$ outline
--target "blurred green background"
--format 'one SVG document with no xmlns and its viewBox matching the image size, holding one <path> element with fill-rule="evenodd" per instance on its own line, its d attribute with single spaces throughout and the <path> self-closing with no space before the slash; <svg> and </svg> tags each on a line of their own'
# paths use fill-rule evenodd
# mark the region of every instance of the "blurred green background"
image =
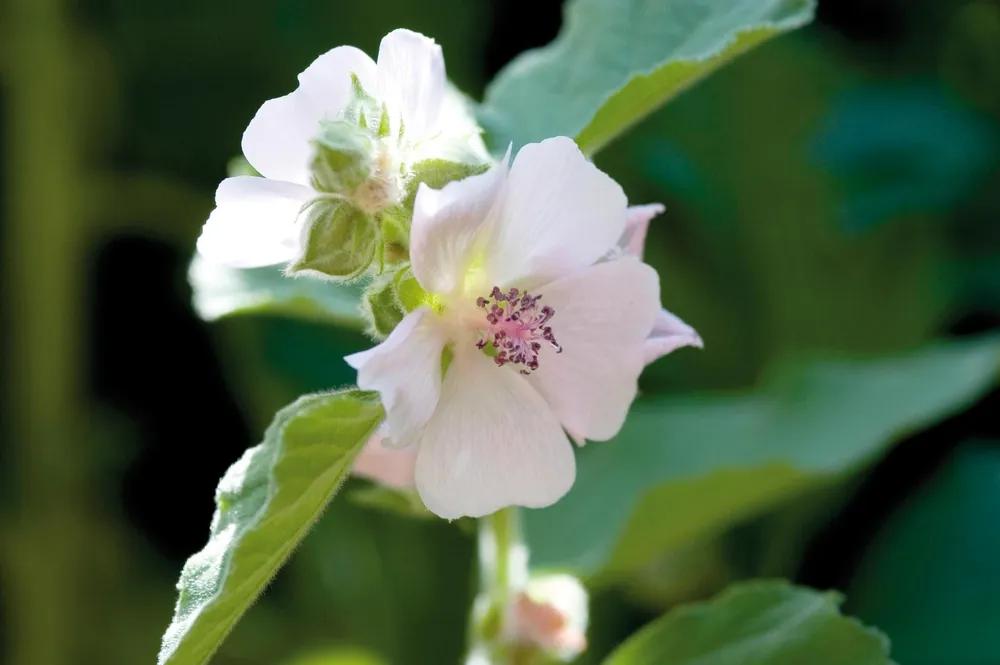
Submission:
<svg viewBox="0 0 1000 665">
<path fill-rule="evenodd" d="M 903 665 L 987 665 L 1000 662 L 1000 398 L 994 354 L 975 356 L 985 380 L 960 382 L 948 353 L 890 381 L 895 360 L 933 344 L 993 344 L 1000 325 L 1000 0 L 826 0 L 813 26 L 765 45 L 703 82 L 597 157 L 598 164 L 621 181 L 633 203 L 664 201 L 668 212 L 653 222 L 646 257 L 663 275 L 664 303 L 703 334 L 706 351 L 683 350 L 651 366 L 641 379 L 645 399 L 629 429 L 666 451 L 655 464 L 719 476 L 710 498 L 730 499 L 747 484 L 725 473 L 763 474 L 746 457 L 720 458 L 704 440 L 707 467 L 669 456 L 678 440 L 695 457 L 713 421 L 730 442 L 772 448 L 775 464 L 812 444 L 816 474 L 775 479 L 784 488 L 751 508 L 720 504 L 715 525 L 684 536 L 649 529 L 649 524 L 678 523 L 709 501 L 669 486 L 632 489 L 643 500 L 622 533 L 612 508 L 634 476 L 626 474 L 580 503 L 588 483 L 550 514 L 589 543 L 589 526 L 609 527 L 615 551 L 603 564 L 539 541 L 542 564 L 588 571 L 594 592 L 590 663 L 674 603 L 705 597 L 735 578 L 773 575 L 848 593 L 847 611 L 886 630 Z M 258 439 L 275 410 L 304 392 L 348 384 L 354 375 L 340 358 L 370 343 L 356 332 L 274 316 L 242 316 L 204 324 L 192 310 L 187 270 L 195 241 L 244 128 L 261 102 L 292 90 L 296 74 L 328 47 L 351 43 L 374 55 L 381 35 L 403 25 L 441 42 L 451 79 L 474 97 L 517 52 L 547 43 L 560 27 L 559 1 L 384 0 L 376 4 L 333 0 L 7 0 L 0 8 L 3 396 L 0 448 L 0 658 L 11 665 L 127 665 L 152 662 L 173 607 L 176 573 L 207 538 L 214 487 L 225 468 Z M 336 663 L 459 663 L 474 575 L 473 538 L 455 525 L 413 520 L 339 499 L 219 652 L 218 665 L 321 665 Z M 747 406 L 760 395 L 776 396 L 803 421 L 757 430 Z M 826 401 L 812 374 L 780 369 L 820 356 L 824 385 L 837 378 L 860 405 Z M 826 464 L 825 451 L 852 444 L 869 426 L 883 433 L 848 462 Z M 620 442 L 588 445 L 589 470 L 605 461 Z M 891 403 L 915 413 L 878 424 Z M 870 377 L 854 379 L 854 363 L 868 363 Z"/>
</svg>

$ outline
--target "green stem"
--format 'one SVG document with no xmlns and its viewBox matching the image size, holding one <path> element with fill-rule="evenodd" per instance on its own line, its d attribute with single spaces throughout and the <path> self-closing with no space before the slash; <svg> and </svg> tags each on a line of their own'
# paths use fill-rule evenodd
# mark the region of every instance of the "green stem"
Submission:
<svg viewBox="0 0 1000 665">
<path fill-rule="evenodd" d="M 81 363 L 82 296 L 81 287 L 83 233 L 79 216 L 79 144 L 72 100 L 74 43 L 62 0 L 13 0 L 3 18 L 5 102 L 6 190 L 3 271 L 2 285 L 10 329 L 6 354 L 4 407 L 15 467 L 14 507 L 3 525 L 3 581 L 9 621 L 4 662 L 14 665 L 67 665 L 75 660 L 74 608 L 79 601 L 80 559 L 78 545 L 89 537 L 81 520 L 87 480 L 81 458 L 87 454 L 81 436 Z"/>
<path fill-rule="evenodd" d="M 517 662 L 503 641 L 505 614 L 516 593 L 526 585 L 528 577 L 528 562 L 527 549 L 522 537 L 519 508 L 509 507 L 479 520 L 478 546 L 480 578 L 480 591 L 472 617 L 470 641 L 473 651 L 487 655 L 490 665 L 512 665 Z"/>
</svg>

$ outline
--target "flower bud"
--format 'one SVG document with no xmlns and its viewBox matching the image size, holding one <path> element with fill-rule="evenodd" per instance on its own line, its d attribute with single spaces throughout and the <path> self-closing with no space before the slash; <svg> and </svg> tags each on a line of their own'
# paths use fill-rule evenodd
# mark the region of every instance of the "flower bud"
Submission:
<svg viewBox="0 0 1000 665">
<path fill-rule="evenodd" d="M 329 193 L 348 197 L 371 177 L 375 167 L 375 142 L 367 131 L 346 121 L 340 120 L 323 122 L 320 135 L 313 141 L 314 152 L 310 168 L 313 188 L 318 192 Z"/>
<path fill-rule="evenodd" d="M 571 661 L 586 648 L 586 631 L 588 620 L 588 600 L 586 591 L 580 582 L 572 576 L 560 574 L 533 578 L 524 590 L 516 594 L 508 607 L 505 628 L 507 639 L 513 643 L 540 649 L 551 657 L 564 661 Z"/>
<path fill-rule="evenodd" d="M 363 274 L 374 259 L 378 240 L 378 232 L 370 216 L 346 202 L 338 199 L 320 197 L 308 202 L 303 213 L 306 217 L 304 232 L 302 256 L 289 266 L 289 272 L 310 272 L 337 279 L 351 279 Z"/>
</svg>

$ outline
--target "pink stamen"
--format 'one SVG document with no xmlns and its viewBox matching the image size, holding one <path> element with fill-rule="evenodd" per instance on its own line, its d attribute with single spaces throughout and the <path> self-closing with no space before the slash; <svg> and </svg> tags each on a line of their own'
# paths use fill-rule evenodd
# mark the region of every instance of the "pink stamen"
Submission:
<svg viewBox="0 0 1000 665">
<path fill-rule="evenodd" d="M 476 346 L 483 351 L 490 342 L 497 351 L 493 361 L 500 367 L 508 363 L 525 366 L 519 372 L 526 376 L 539 367 L 538 353 L 544 340 L 560 354 L 563 348 L 558 344 L 548 323 L 555 313 L 550 306 L 537 307 L 542 295 L 532 295 L 526 291 L 522 296 L 515 287 L 504 293 L 495 285 L 488 297 L 477 298 L 477 306 L 486 312 L 487 327 Z"/>
</svg>

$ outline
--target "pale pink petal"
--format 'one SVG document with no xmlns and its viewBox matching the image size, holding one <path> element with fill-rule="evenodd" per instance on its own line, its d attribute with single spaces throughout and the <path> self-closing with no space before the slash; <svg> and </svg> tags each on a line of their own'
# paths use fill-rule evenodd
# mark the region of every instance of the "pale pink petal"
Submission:
<svg viewBox="0 0 1000 665">
<path fill-rule="evenodd" d="M 653 203 L 644 205 L 630 206 L 627 210 L 625 231 L 619 240 L 619 248 L 624 252 L 643 259 L 645 241 L 649 223 L 656 216 L 664 212 L 665 208 L 661 203 Z"/>
<path fill-rule="evenodd" d="M 378 57 L 378 99 L 384 103 L 392 113 L 399 113 L 402 117 L 404 133 L 409 140 L 416 141 L 436 130 L 445 90 L 446 78 L 444 61 L 441 49 L 433 40 L 422 35 L 405 29 L 397 29 L 385 36 L 381 42 Z M 397 133 L 398 127 L 393 124 L 393 132 Z"/>
<path fill-rule="evenodd" d="M 308 188 L 290 183 L 249 176 L 238 176 L 223 180 L 216 191 L 216 207 L 207 221 L 197 242 L 198 252 L 210 262 L 228 267 L 249 268 L 288 262 L 297 256 L 299 249 L 299 226 L 297 222 L 301 208 L 312 193 Z"/>
<path fill-rule="evenodd" d="M 376 65 L 365 53 L 354 47 L 340 46 L 320 56 L 298 77 L 299 85 L 291 94 L 264 102 L 243 135 L 242 147 L 245 157 L 264 176 L 305 185 L 309 185 L 309 166 L 312 154 L 311 142 L 319 133 L 320 120 L 337 118 L 353 96 L 351 74 L 356 74 L 366 91 L 373 94 L 377 79 Z"/>
<path fill-rule="evenodd" d="M 465 351 L 458 346 L 442 386 L 439 406 L 423 430 L 416 464 L 416 485 L 426 507 L 443 518 L 480 517 L 512 505 L 536 508 L 553 504 L 569 491 L 575 476 L 574 452 L 555 416 L 542 397 L 514 370 L 508 367 L 497 367 L 492 360 L 474 347 Z"/>
<path fill-rule="evenodd" d="M 659 309 L 659 282 L 655 270 L 630 256 L 618 260 L 600 263 L 574 275 L 557 280 L 538 289 L 543 304 L 550 306 L 556 311 L 549 324 L 564 352 L 558 353 L 547 345 L 542 345 L 538 369 L 528 377 L 557 413 L 564 427 L 578 436 L 591 440 L 607 440 L 617 433 L 637 392 L 637 380 L 644 366 L 644 343 L 653 328 Z"/>
<path fill-rule="evenodd" d="M 345 357 L 346 362 L 358 371 L 357 384 L 360 388 L 379 392 L 386 414 L 386 425 L 390 441 L 385 443 L 394 447 L 404 447 L 414 443 L 419 431 L 434 411 L 441 391 L 441 361 L 446 335 L 437 323 L 435 314 L 429 308 L 419 308 L 406 316 L 385 341 L 371 349 Z"/>
<path fill-rule="evenodd" d="M 380 484 L 396 489 L 410 489 L 414 487 L 414 473 L 418 446 L 411 445 L 403 448 L 389 447 L 382 444 L 388 435 L 387 428 L 383 425 L 369 440 L 353 464 L 352 472 L 356 475 L 370 479 Z"/>
<path fill-rule="evenodd" d="M 666 310 L 660 310 L 652 331 L 643 346 L 645 364 L 647 365 L 679 348 L 690 346 L 703 349 L 703 341 L 696 331 L 678 317 Z"/>
<path fill-rule="evenodd" d="M 531 645 L 559 655 L 562 660 L 570 660 L 586 648 L 586 638 L 585 633 L 588 621 L 588 598 L 585 590 L 578 580 L 568 575 L 559 574 L 531 580 L 527 589 L 516 594 L 508 609 L 505 629 L 507 639 L 515 643 Z"/>
<path fill-rule="evenodd" d="M 589 266 L 613 249 L 624 230 L 627 201 L 621 187 L 587 160 L 571 138 L 557 137 L 523 147 L 517 155 L 510 170 L 502 219 L 487 257 L 487 273 L 498 286 L 530 288 Z"/>
<path fill-rule="evenodd" d="M 473 255 L 482 250 L 489 237 L 489 232 L 495 209 L 502 203 L 501 196 L 507 173 L 507 157 L 485 173 L 448 183 L 440 190 L 432 189 L 421 183 L 416 196 L 411 226 L 410 253 L 413 274 L 424 289 L 434 294 L 450 294 L 461 287 Z"/>
</svg>

